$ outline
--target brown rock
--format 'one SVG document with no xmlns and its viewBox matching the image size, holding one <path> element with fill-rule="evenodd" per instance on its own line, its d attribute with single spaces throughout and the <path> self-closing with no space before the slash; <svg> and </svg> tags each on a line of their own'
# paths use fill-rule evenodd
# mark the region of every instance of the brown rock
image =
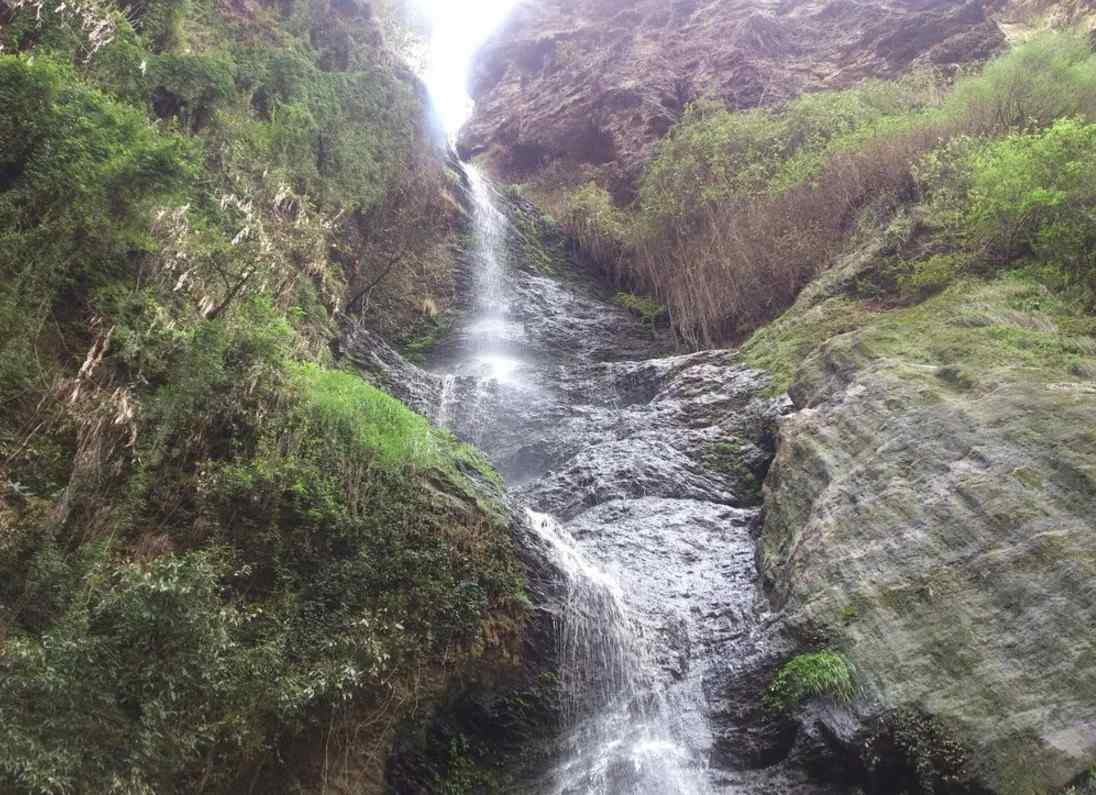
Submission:
<svg viewBox="0 0 1096 795">
<path fill-rule="evenodd" d="M 668 131 L 690 101 L 715 96 L 737 108 L 776 104 L 808 91 L 850 86 L 868 77 L 894 77 L 920 62 L 946 68 L 988 57 L 1004 44 L 1004 35 L 990 16 L 994 2 L 942 0 L 666 0 L 523 0 L 504 27 L 478 55 L 470 89 L 477 103 L 475 116 L 462 133 L 459 150 L 464 157 L 485 154 L 492 170 L 504 181 L 523 181 L 554 164 L 596 167 L 620 199 L 628 196 L 653 144 Z"/>
</svg>

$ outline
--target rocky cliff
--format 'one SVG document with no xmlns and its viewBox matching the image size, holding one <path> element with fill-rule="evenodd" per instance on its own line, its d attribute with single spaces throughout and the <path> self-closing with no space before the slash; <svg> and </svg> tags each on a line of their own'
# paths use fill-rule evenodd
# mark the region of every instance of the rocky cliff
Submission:
<svg viewBox="0 0 1096 795">
<path fill-rule="evenodd" d="M 411 735 L 465 684 L 517 669 L 528 597 L 500 482 L 482 458 L 335 362 L 328 345 L 341 327 L 363 321 L 398 338 L 445 306 L 453 288 L 450 252 L 458 216 L 423 86 L 386 46 L 373 2 L 113 2 L 0 4 L 0 472 L 0 792 L 379 792 L 396 730 Z"/>
<path fill-rule="evenodd" d="M 882 261 L 877 251 L 846 263 L 807 290 L 798 303 L 756 346 L 777 347 L 798 328 L 822 340 L 829 335 L 812 324 L 836 313 L 858 328 L 823 341 L 800 365 L 790 391 L 798 410 L 780 422 L 778 455 L 766 486 L 766 516 L 760 555 L 775 601 L 808 642 L 834 644 L 846 650 L 862 690 L 854 701 L 855 731 L 845 716 L 823 718 L 833 736 L 856 748 L 875 733 L 900 731 L 919 738 L 900 752 L 938 770 L 937 786 L 971 783 L 995 793 L 1041 793 L 1065 786 L 1087 770 L 1096 756 L 1096 651 L 1090 631 L 1096 612 L 1090 581 L 1096 572 L 1096 341 L 1068 319 L 1044 287 L 1023 278 L 957 285 L 925 304 L 895 312 L 864 311 L 847 293 Z"/>
<path fill-rule="evenodd" d="M 627 197 L 653 144 L 669 130 L 689 102 L 706 97 L 721 99 L 734 108 L 776 104 L 809 91 L 850 86 L 868 77 L 893 77 L 918 64 L 949 70 L 988 57 L 1004 45 L 1005 35 L 990 14 L 1002 3 L 947 0 L 888 0 L 879 3 L 844 0 L 643 0 L 552 0 L 523 3 L 479 55 L 471 85 L 477 113 L 460 137 L 463 156 L 486 156 L 492 170 L 506 181 L 522 182 L 559 163 L 558 179 L 574 179 L 576 172 L 595 170 L 621 199 Z"/>
</svg>

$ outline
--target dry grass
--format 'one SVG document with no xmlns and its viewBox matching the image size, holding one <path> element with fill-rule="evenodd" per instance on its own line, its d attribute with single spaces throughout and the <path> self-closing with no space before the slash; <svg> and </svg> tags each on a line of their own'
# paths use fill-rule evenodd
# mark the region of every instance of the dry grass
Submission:
<svg viewBox="0 0 1096 795">
<path fill-rule="evenodd" d="M 951 125 L 940 123 L 915 128 L 897 136 L 880 137 L 857 150 L 835 155 L 816 178 L 776 196 L 766 196 L 711 207 L 697 226 L 683 233 L 665 229 L 644 239 L 632 263 L 640 283 L 668 305 L 678 335 L 691 347 L 710 346 L 741 337 L 788 307 L 805 285 L 830 265 L 834 257 L 844 248 L 861 212 L 870 206 L 886 210 L 914 198 L 916 187 L 910 167 L 924 154 L 955 133 Z"/>
</svg>

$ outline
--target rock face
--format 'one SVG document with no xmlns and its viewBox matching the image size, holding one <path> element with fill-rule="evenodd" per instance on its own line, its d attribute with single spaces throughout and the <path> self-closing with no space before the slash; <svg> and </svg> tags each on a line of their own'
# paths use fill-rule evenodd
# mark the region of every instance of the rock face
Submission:
<svg viewBox="0 0 1096 795">
<path fill-rule="evenodd" d="M 987 58 L 1004 43 L 1004 34 L 988 14 L 1003 2 L 940 0 L 614 0 L 526 0 L 478 56 L 471 87 L 477 111 L 459 140 L 463 156 L 486 154 L 491 171 L 506 181 L 521 182 L 558 162 L 571 171 L 584 165 L 599 167 L 619 197 L 627 196 L 653 144 L 672 127 L 688 103 L 702 97 L 718 97 L 737 109 L 777 103 L 808 91 L 849 86 L 867 77 L 894 77 L 918 63 L 946 68 Z"/>
<path fill-rule="evenodd" d="M 790 405 L 786 398 L 766 396 L 767 378 L 721 351 L 667 356 L 667 340 L 606 297 L 557 250 L 543 251 L 545 235 L 521 233 L 537 222 L 519 207 L 511 207 L 505 233 L 506 264 L 497 271 L 479 255 L 466 257 L 462 311 L 454 333 L 428 354 L 428 372 L 413 367 L 369 334 L 349 334 L 343 353 L 395 393 L 483 449 L 508 481 L 518 504 L 559 521 L 555 537 L 522 524 L 514 529 L 526 549 L 537 614 L 529 657 L 559 678 L 555 702 L 564 706 L 563 734 L 530 739 L 513 792 L 738 792 L 813 795 L 833 791 L 828 783 L 812 783 L 800 759 L 810 754 L 784 721 L 764 709 L 761 697 L 775 667 L 793 652 L 793 643 L 769 612 L 755 562 L 762 482 L 772 456 L 774 422 Z M 426 785 L 421 752 L 405 750 L 390 767 L 395 792 L 435 792 Z M 601 660 L 617 660 L 629 678 L 621 698 L 600 696 L 614 674 Z M 482 349 L 485 324 L 501 330 L 488 356 Z M 615 631 L 626 636 L 617 650 L 602 646 Z M 460 729 L 480 742 L 514 741 Z M 613 618 L 596 613 L 615 604 L 623 611 Z"/>
<path fill-rule="evenodd" d="M 766 511 L 761 558 L 775 604 L 804 636 L 845 649 L 863 689 L 853 708 L 855 731 L 838 725 L 850 716 L 821 720 L 852 745 L 870 735 L 879 716 L 901 712 L 909 722 L 931 721 L 934 741 L 920 750 L 977 791 L 1012 794 L 1053 792 L 1083 775 L 1096 757 L 1096 591 L 1096 385 L 1091 368 L 1096 345 L 1089 337 L 1073 337 L 1037 308 L 1041 289 L 1021 280 L 956 287 L 924 306 L 874 316 L 860 329 L 831 339 L 805 361 L 791 390 L 797 410 L 780 421 L 778 454 L 766 485 Z M 789 314 L 806 318 L 826 293 L 820 284 Z M 1045 339 L 1052 346 L 1035 355 L 1025 352 L 1034 339 Z M 850 273 L 826 276 L 831 286 Z M 1055 345 L 1069 355 L 1055 360 Z"/>
</svg>

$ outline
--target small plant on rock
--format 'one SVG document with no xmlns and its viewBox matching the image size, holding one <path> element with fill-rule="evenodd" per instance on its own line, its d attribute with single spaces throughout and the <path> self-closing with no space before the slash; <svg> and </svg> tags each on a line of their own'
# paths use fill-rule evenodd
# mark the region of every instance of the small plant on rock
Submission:
<svg viewBox="0 0 1096 795">
<path fill-rule="evenodd" d="M 782 666 L 772 680 L 765 694 L 765 705 L 775 712 L 787 712 L 810 698 L 827 697 L 841 703 L 851 702 L 855 692 L 852 668 L 846 659 L 840 654 L 831 650 L 820 651 L 798 655 Z"/>
</svg>

